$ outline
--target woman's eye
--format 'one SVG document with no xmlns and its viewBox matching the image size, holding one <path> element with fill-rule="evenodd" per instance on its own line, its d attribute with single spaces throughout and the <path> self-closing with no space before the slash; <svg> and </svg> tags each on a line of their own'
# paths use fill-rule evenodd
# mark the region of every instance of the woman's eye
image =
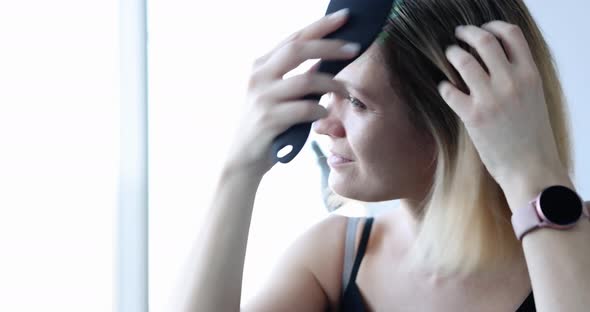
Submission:
<svg viewBox="0 0 590 312">
<path fill-rule="evenodd" d="M 350 95 L 348 97 L 349 102 L 355 107 L 359 109 L 363 110 L 367 108 L 364 103 L 363 103 L 357 99 Z"/>
</svg>

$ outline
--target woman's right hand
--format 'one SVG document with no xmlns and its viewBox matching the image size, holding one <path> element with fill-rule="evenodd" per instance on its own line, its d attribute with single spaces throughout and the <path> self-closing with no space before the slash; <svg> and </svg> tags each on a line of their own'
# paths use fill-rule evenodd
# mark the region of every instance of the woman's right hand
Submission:
<svg viewBox="0 0 590 312">
<path fill-rule="evenodd" d="M 344 95 L 348 92 L 343 83 L 334 79 L 332 75 L 316 72 L 319 62 L 305 73 L 286 79 L 282 77 L 308 59 L 339 60 L 350 59 L 356 55 L 360 47 L 354 43 L 333 39 L 320 39 L 345 25 L 348 15 L 340 13 L 326 16 L 290 36 L 272 50 L 254 62 L 252 72 L 248 83 L 245 112 L 240 123 L 232 146 L 227 165 L 232 168 L 255 170 L 263 175 L 273 167 L 275 162 L 271 156 L 270 149 L 274 138 L 295 124 L 314 121 L 326 117 L 328 111 L 315 100 L 301 100 L 307 94 L 324 94 L 333 92 Z"/>
</svg>

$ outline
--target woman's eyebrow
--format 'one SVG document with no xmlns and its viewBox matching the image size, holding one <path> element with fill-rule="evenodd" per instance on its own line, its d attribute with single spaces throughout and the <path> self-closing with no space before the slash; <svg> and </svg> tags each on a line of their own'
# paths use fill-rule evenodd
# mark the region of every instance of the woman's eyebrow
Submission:
<svg viewBox="0 0 590 312">
<path fill-rule="evenodd" d="M 348 86 L 357 93 L 364 98 L 369 100 L 373 103 L 377 103 L 377 99 L 372 95 L 365 89 L 359 86 L 353 85 L 349 83 L 348 82 Z"/>
</svg>

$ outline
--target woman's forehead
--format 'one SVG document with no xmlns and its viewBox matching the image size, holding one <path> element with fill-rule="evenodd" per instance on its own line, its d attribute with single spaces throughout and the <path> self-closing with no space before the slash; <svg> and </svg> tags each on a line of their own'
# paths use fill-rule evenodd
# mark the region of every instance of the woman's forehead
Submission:
<svg viewBox="0 0 590 312">
<path fill-rule="evenodd" d="M 336 77 L 358 90 L 367 94 L 367 96 L 376 102 L 382 101 L 387 94 L 389 87 L 388 76 L 385 69 L 383 61 L 378 52 L 371 47 L 354 61 L 342 70 Z"/>
</svg>

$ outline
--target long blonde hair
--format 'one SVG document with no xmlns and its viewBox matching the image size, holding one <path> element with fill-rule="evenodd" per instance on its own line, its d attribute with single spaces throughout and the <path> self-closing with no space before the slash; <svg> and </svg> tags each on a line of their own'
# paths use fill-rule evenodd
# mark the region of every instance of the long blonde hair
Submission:
<svg viewBox="0 0 590 312">
<path fill-rule="evenodd" d="M 379 50 L 390 77 L 390 84 L 407 106 L 408 116 L 418 131 L 433 138 L 436 146 L 436 168 L 431 188 L 423 203 L 424 209 L 419 212 L 419 229 L 417 238 L 406 259 L 409 266 L 429 269 L 442 274 L 465 274 L 507 265 L 517 257 L 523 257 L 521 245 L 514 235 L 510 221 L 511 213 L 502 190 L 486 170 L 461 120 L 438 94 L 437 84 L 446 78 L 467 94 L 467 86 L 445 56 L 445 48 L 452 44 L 457 44 L 474 55 L 485 68 L 475 49 L 454 37 L 455 26 L 469 24 L 478 26 L 493 20 L 502 20 L 519 26 L 524 33 L 541 76 L 551 125 L 561 161 L 572 176 L 573 166 L 568 114 L 566 110 L 564 97 L 550 50 L 533 18 L 522 0 L 405 0 L 396 2 L 386 27 L 379 39 Z"/>
</svg>

